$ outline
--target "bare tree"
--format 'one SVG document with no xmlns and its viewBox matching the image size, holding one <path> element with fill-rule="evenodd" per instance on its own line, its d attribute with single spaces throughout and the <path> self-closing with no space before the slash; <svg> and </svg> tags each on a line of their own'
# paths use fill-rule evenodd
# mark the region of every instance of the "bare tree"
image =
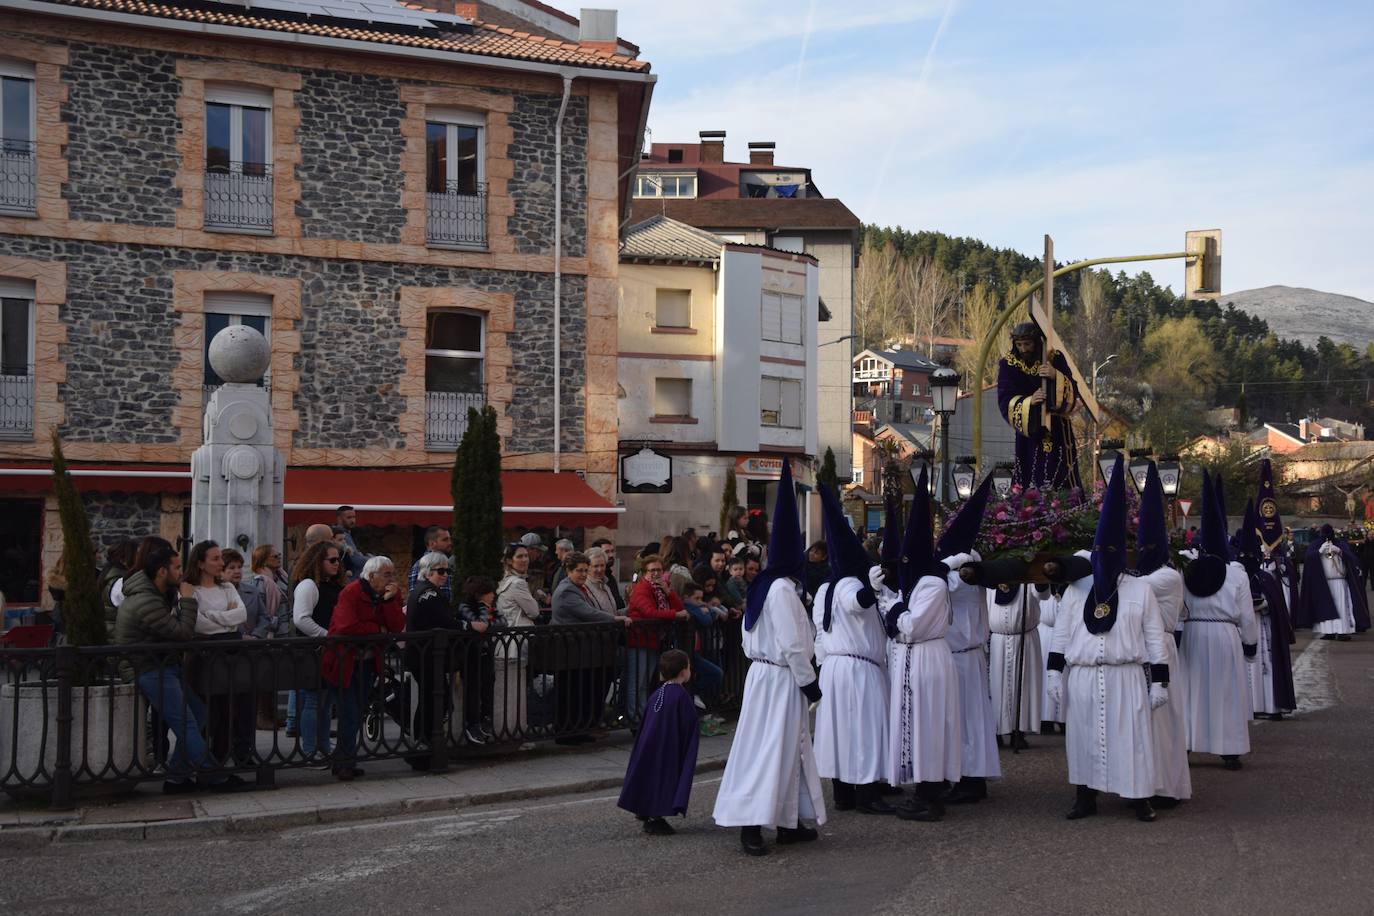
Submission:
<svg viewBox="0 0 1374 916">
<path fill-rule="evenodd" d="M 856 332 L 862 348 L 881 348 L 894 336 L 894 317 L 898 311 L 901 264 L 903 260 L 892 243 L 882 245 L 868 244 L 862 253 L 856 277 L 856 297 L 855 310 Z"/>
<path fill-rule="evenodd" d="M 927 257 L 906 261 L 907 280 L 903 285 L 908 289 L 912 332 L 915 343 L 925 342 L 925 353 L 928 358 L 934 354 L 934 338 L 952 326 L 959 300 L 959 289 L 956 279 L 943 268 Z"/>
</svg>

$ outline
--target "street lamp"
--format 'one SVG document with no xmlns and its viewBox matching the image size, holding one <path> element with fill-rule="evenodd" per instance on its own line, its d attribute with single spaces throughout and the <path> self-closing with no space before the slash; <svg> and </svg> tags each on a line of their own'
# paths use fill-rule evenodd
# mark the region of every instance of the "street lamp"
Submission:
<svg viewBox="0 0 1374 916">
<path fill-rule="evenodd" d="M 971 496 L 975 486 L 976 478 L 976 473 L 971 456 L 961 456 L 956 459 L 956 463 L 953 469 L 954 488 L 957 495 L 960 499 L 967 499 Z"/>
<path fill-rule="evenodd" d="M 931 373 L 929 379 L 934 411 L 940 419 L 941 435 L 941 471 L 940 494 L 944 502 L 948 503 L 950 491 L 949 423 L 956 409 L 960 376 L 958 372 L 946 366 L 942 366 Z"/>
<path fill-rule="evenodd" d="M 1118 450 L 1125 444 L 1119 440 L 1103 440 L 1098 443 L 1098 453 L 1097 462 L 1102 478 L 1104 487 L 1110 484 L 1111 473 L 1119 453 Z"/>
<path fill-rule="evenodd" d="M 1171 529 L 1177 526 L 1176 498 L 1181 486 L 1181 479 L 1183 470 L 1177 456 L 1169 455 L 1161 458 L 1157 465 L 1162 491 L 1168 502 L 1168 511 Z"/>
<path fill-rule="evenodd" d="M 998 464 L 992 471 L 994 489 L 1000 498 L 1006 498 L 1010 493 L 1013 480 L 1013 476 L 1011 467 L 1005 464 Z"/>
<path fill-rule="evenodd" d="M 1143 493 L 1150 463 L 1149 456 L 1152 450 L 1148 448 L 1134 449 L 1130 451 L 1129 471 L 1131 476 L 1131 480 L 1135 487 L 1137 494 Z"/>
</svg>

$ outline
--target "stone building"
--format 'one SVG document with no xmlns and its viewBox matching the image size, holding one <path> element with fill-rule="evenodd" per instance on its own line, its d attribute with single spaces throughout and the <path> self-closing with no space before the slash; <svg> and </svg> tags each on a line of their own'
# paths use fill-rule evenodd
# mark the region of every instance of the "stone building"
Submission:
<svg viewBox="0 0 1374 916">
<path fill-rule="evenodd" d="M 99 547 L 123 535 L 181 537 L 207 392 L 219 382 L 204 359 L 209 338 L 227 324 L 250 324 L 267 335 L 273 359 L 261 383 L 270 390 L 276 446 L 285 453 L 287 528 L 333 519 L 334 505 L 353 503 L 375 549 L 406 560 L 418 525 L 451 521 L 448 470 L 470 406 L 494 405 L 503 442 L 504 498 L 510 530 L 558 526 L 590 532 L 615 522 L 618 245 L 654 79 L 637 48 L 615 37 L 615 14 L 596 10 L 580 23 L 533 0 L 411 6 L 378 2 L 169 2 L 151 6 L 130 0 L 0 0 L 0 339 L 0 546 L 8 601 L 35 601 L 42 574 L 61 554 L 61 536 L 50 491 L 50 434 L 56 430 L 88 501 Z"/>
</svg>

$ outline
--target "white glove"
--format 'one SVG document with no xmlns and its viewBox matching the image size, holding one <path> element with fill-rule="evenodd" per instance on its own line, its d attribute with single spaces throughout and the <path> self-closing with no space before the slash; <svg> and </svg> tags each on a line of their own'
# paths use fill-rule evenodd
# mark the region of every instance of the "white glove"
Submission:
<svg viewBox="0 0 1374 916">
<path fill-rule="evenodd" d="M 1061 704 L 1063 699 L 1063 693 L 1062 672 L 1055 670 L 1047 671 L 1046 694 L 1050 701 L 1057 705 Z"/>
<path fill-rule="evenodd" d="M 1151 710 L 1157 709 L 1165 705 L 1169 699 L 1168 689 L 1166 685 L 1159 683 L 1151 683 L 1149 690 L 1149 702 Z"/>
</svg>

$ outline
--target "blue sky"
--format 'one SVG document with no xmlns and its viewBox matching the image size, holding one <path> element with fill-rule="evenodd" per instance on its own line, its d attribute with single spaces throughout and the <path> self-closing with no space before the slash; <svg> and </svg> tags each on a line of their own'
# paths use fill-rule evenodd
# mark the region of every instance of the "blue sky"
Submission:
<svg viewBox="0 0 1374 916">
<path fill-rule="evenodd" d="M 706 0 L 672 5 L 656 0 L 611 0 L 620 10 L 620 35 L 639 44 L 659 75 L 649 124 L 655 141 L 692 140 L 703 129 L 727 129 L 727 156 L 744 159 L 748 140 L 775 140 L 780 164 L 809 166 L 825 194 L 843 199 L 864 221 L 949 232 L 1036 254 L 1046 231 L 1054 236 L 1059 259 L 1179 250 L 1185 229 L 1222 227 L 1224 234 L 1223 286 L 1230 291 L 1281 283 L 1374 298 L 1374 2 L 981 2 L 830 0 Z M 1182 263 L 1144 265 L 1161 282 L 1182 289 Z"/>
</svg>

